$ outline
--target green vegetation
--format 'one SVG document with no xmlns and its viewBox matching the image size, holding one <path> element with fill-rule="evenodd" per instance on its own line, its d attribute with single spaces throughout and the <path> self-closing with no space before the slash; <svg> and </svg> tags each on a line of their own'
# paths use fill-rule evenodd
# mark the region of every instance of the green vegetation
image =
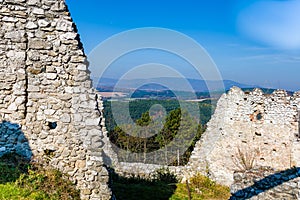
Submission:
<svg viewBox="0 0 300 200">
<path fill-rule="evenodd" d="M 28 164 L 28 160 L 25 159 L 17 154 L 13 153 L 9 154 L 4 154 L 4 155 L 0 157 L 0 184 L 4 184 L 10 182 L 15 182 L 22 174 L 26 174 L 30 165 Z"/>
<path fill-rule="evenodd" d="M 264 94 L 269 94 L 273 93 L 276 89 L 268 88 L 260 88 Z M 245 93 L 249 93 L 255 89 L 256 88 L 242 88 L 242 89 Z M 289 91 L 286 92 L 291 93 Z"/>
<path fill-rule="evenodd" d="M 190 193 L 193 200 L 201 200 L 208 199 L 221 200 L 230 198 L 230 193 L 229 188 L 215 183 L 208 178 L 202 175 L 197 175 L 191 178 L 187 187 L 187 183 L 179 183 L 175 175 L 171 173 L 168 169 L 159 169 L 154 175 L 151 179 L 144 179 L 140 177 L 131 177 L 127 178 L 118 176 L 117 174 L 112 173 L 112 189 L 117 199 L 124 200 L 141 200 L 139 199 L 148 200 L 188 200 L 189 196 L 188 187 L 189 187 Z"/>
<path fill-rule="evenodd" d="M 200 102 L 193 102 L 173 100 L 134 100 L 132 101 L 104 101 L 104 112 L 106 127 L 108 131 L 113 130 L 117 125 L 116 121 L 113 119 L 118 119 L 118 125 L 122 124 L 130 124 L 131 121 L 135 122 L 136 120 L 141 118 L 142 114 L 147 112 L 152 106 L 157 105 L 161 105 L 165 110 L 167 115 L 173 110 L 180 108 L 187 108 L 192 116 L 199 118 L 202 125 L 206 124 L 209 120 L 215 108 L 216 101 L 205 100 Z M 129 115 L 124 114 L 129 108 Z M 199 109 L 194 110 L 195 106 L 198 106 Z"/>
<path fill-rule="evenodd" d="M 151 178 L 147 179 L 139 177 L 131 176 L 133 177 L 123 177 L 116 174 L 112 172 L 112 190 L 114 194 L 118 200 L 141 200 L 139 199 L 148 200 L 165 200 L 169 198 L 174 192 L 176 188 L 177 179 L 175 175 L 171 173 L 166 169 L 162 169 L 157 171 L 155 175 Z"/>
<path fill-rule="evenodd" d="M 150 122 L 149 112 L 144 113 L 141 118 L 136 121 L 141 127 L 134 127 L 130 124 L 125 125 L 121 126 L 117 126 L 114 130 L 109 132 L 109 137 L 112 142 L 120 148 L 124 150 L 128 153 L 144 153 L 142 157 L 135 157 L 140 161 L 148 161 L 152 158 L 147 158 L 146 153 L 161 149 L 166 146 L 175 139 L 180 142 L 176 142 L 172 147 L 174 149 L 166 149 L 164 154 L 164 160 L 167 164 L 178 165 L 187 163 L 189 157 L 193 149 L 196 142 L 201 136 L 203 132 L 201 124 L 197 124 L 187 112 L 180 109 L 175 109 L 169 113 L 169 114 L 166 118 L 165 122 L 162 126 L 161 131 L 159 127 L 158 129 L 159 124 Z M 155 134 L 150 137 L 146 136 L 153 134 L 156 130 L 160 131 L 156 134 Z M 123 130 L 130 131 L 130 135 L 124 132 Z M 180 151 L 179 160 L 178 159 L 177 150 Z M 142 127 L 147 125 L 149 125 L 146 129 Z M 186 152 L 181 152 L 183 150 Z M 181 131 L 179 135 L 179 131 Z"/>
<path fill-rule="evenodd" d="M 152 163 L 151 159 L 157 158 L 147 158 L 147 153 L 156 151 L 165 148 L 164 152 L 158 155 L 166 164 L 175 165 L 183 165 L 187 163 L 196 143 L 200 138 L 204 130 L 205 124 L 210 118 L 214 108 L 210 101 L 196 102 L 180 102 L 176 100 L 134 100 L 136 101 L 124 102 L 122 101 L 104 102 L 105 109 L 104 113 L 106 120 L 106 125 L 109 131 L 108 135 L 111 142 L 124 151 L 118 151 L 120 161 L 127 161 L 129 153 L 141 153 L 135 155 L 134 160 L 137 162 L 145 162 Z M 174 140 L 179 141 L 174 143 L 171 150 L 168 146 Z M 123 114 L 128 107 L 130 115 Z M 162 106 L 165 110 L 165 116 L 161 110 Z M 118 119 L 118 127 L 116 124 L 115 119 Z M 135 126 L 134 122 L 140 126 Z M 154 105 L 160 105 L 160 108 Z"/>
<path fill-rule="evenodd" d="M 197 174 L 197 175 L 191 178 L 188 184 L 184 183 L 179 183 L 177 184 L 177 188 L 175 192 L 170 198 L 169 200 L 187 200 L 189 199 L 189 195 L 188 188 L 189 187 L 191 198 L 193 200 L 203 200 L 207 199 L 212 200 L 218 200 L 229 199 L 230 195 L 230 191 L 229 187 L 223 186 L 214 182 L 207 177 L 199 174 Z"/>
<path fill-rule="evenodd" d="M 71 182 L 58 171 L 53 169 L 45 169 L 42 165 L 31 163 L 16 154 L 8 154 L 0 157 L 0 199 L 11 200 L 60 200 L 75 199 L 79 199 L 79 192 Z"/>
</svg>

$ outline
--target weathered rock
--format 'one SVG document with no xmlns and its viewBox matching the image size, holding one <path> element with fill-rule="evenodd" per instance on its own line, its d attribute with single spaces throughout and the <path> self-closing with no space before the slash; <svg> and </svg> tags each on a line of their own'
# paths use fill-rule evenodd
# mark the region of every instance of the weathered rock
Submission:
<svg viewBox="0 0 300 200">
<path fill-rule="evenodd" d="M 44 15 L 45 14 L 43 9 L 35 7 L 34 9 L 33 7 L 32 13 L 38 15 Z"/>
<path fill-rule="evenodd" d="M 29 48 L 39 50 L 47 50 L 51 48 L 51 47 L 50 43 L 45 42 L 47 41 L 36 39 L 32 40 L 29 40 L 29 44 L 28 42 Z"/>
<path fill-rule="evenodd" d="M 42 19 L 38 21 L 38 25 L 41 27 L 47 27 L 51 24 L 50 23 L 48 20 Z"/>
<path fill-rule="evenodd" d="M 36 29 L 38 26 L 33 22 L 29 21 L 26 25 L 26 28 L 29 29 Z"/>
<path fill-rule="evenodd" d="M 293 96 L 289 96 L 285 91 L 279 90 L 269 95 L 264 95 L 261 90 L 256 89 L 248 93 L 243 92 L 241 89 L 234 87 L 226 94 L 222 95 L 218 102 L 215 112 L 207 126 L 207 128 L 200 141 L 198 141 L 188 164 L 193 171 L 199 171 L 203 173 L 209 173 L 210 177 L 220 183 L 230 185 L 233 181 L 233 171 L 250 168 L 256 165 L 261 166 L 270 166 L 278 170 L 300 165 L 300 158 L 299 154 L 300 150 L 298 132 L 298 121 L 299 97 Z M 242 162 L 246 159 L 246 165 Z"/>
<path fill-rule="evenodd" d="M 299 199 L 299 187 L 300 175 L 297 170 L 297 168 L 288 169 L 284 171 L 278 172 L 271 168 L 267 167 L 263 167 L 259 168 L 255 168 L 242 172 L 234 172 L 234 184 L 230 188 L 232 196 L 231 195 L 230 200 L 245 199 L 256 199 L 260 200 L 295 199 Z M 269 175 L 264 175 L 267 173 Z"/>
<path fill-rule="evenodd" d="M 64 0 L 0 0 L 0 80 L 0 156 L 6 153 L 15 152 L 20 154 L 29 159 L 33 156 L 37 158 L 51 156 L 50 164 L 64 173 L 71 175 L 71 180 L 77 183 L 77 188 L 81 190 L 81 199 L 110 199 L 111 194 L 108 184 L 108 174 L 103 162 L 102 155 L 103 138 L 102 128 L 99 124 L 99 119 L 103 116 L 99 109 L 95 109 L 96 101 L 101 104 L 100 99 L 95 101 L 96 93 L 86 82 L 90 81 L 89 74 L 86 64 L 84 52 L 79 45 L 78 36 L 73 27 L 73 23 L 66 6 Z M 92 148 L 98 148 L 94 150 L 99 154 L 88 151 Z"/>
</svg>

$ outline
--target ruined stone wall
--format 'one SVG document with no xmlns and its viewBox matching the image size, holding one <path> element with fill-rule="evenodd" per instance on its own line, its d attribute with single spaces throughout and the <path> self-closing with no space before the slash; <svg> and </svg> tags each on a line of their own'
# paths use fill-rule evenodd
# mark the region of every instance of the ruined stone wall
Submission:
<svg viewBox="0 0 300 200">
<path fill-rule="evenodd" d="M 299 168 L 294 168 L 279 172 L 267 167 L 262 167 L 253 169 L 243 172 L 234 172 L 234 184 L 230 188 L 232 194 L 230 200 L 248 199 L 255 200 L 267 200 L 290 199 L 300 199 L 299 186 L 300 188 L 300 174 Z"/>
<path fill-rule="evenodd" d="M 295 93 L 292 97 L 282 90 L 278 90 L 269 95 L 265 95 L 260 89 L 256 89 L 249 93 L 245 93 L 241 89 L 234 87 L 227 94 L 223 94 L 217 104 L 216 110 L 210 121 L 207 125 L 207 129 L 200 141 L 198 141 L 188 164 L 187 169 L 192 173 L 199 171 L 208 175 L 213 179 L 220 183 L 228 185 L 233 184 L 233 171 L 240 170 L 251 167 L 250 161 L 253 160 L 253 166 L 269 166 L 275 168 L 276 170 L 289 168 L 293 166 L 299 166 L 300 162 L 299 151 L 300 147 L 298 125 L 299 93 Z M 246 167 L 243 163 L 244 158 L 248 163 Z"/>
<path fill-rule="evenodd" d="M 139 163 L 119 163 L 116 156 L 112 151 L 111 145 L 106 135 L 102 113 L 103 108 L 101 99 L 91 87 L 87 61 L 74 24 L 63 0 L 0 0 L 0 155 L 14 151 L 28 158 L 49 157 L 51 165 L 68 174 L 81 190 L 81 199 L 109 199 L 111 194 L 107 184 L 109 176 L 104 165 L 112 166 L 122 173 L 149 174 L 162 166 L 152 165 L 143 165 Z M 217 108 L 212 118 L 208 124 L 208 128 L 194 150 L 187 166 L 183 167 L 171 167 L 171 171 L 186 177 L 201 172 L 208 175 L 213 179 L 220 183 L 229 185 L 233 183 L 233 172 L 245 167 L 240 161 L 243 156 L 254 161 L 253 165 L 264 166 L 270 166 L 276 169 L 283 169 L 300 165 L 300 154 L 298 116 L 300 97 L 299 92 L 290 97 L 286 92 L 279 90 L 270 95 L 264 95 L 258 88 L 248 94 L 237 88 L 232 88 L 228 93 L 223 95 L 218 102 Z"/>
<path fill-rule="evenodd" d="M 227 94 L 223 94 L 219 100 L 217 106 L 216 111 L 207 125 L 207 129 L 200 140 L 197 143 L 189 162 L 186 166 L 168 168 L 184 180 L 194 175 L 199 172 L 222 184 L 230 186 L 233 182 L 233 175 L 234 171 L 257 166 L 270 166 L 277 170 L 286 169 L 291 167 L 300 165 L 300 142 L 298 125 L 299 121 L 298 115 L 299 103 L 299 93 L 295 93 L 291 96 L 285 90 L 279 90 L 275 91 L 271 94 L 264 94 L 260 89 L 256 89 L 250 92 L 244 92 L 240 89 L 234 86 Z M 150 176 L 158 169 L 165 166 L 155 165 L 140 163 L 127 163 L 121 162 L 109 155 L 110 161 L 116 172 L 123 175 L 132 174 L 143 176 Z M 246 165 L 242 164 L 242 159 L 246 159 Z M 105 142 L 109 145 L 109 140 Z M 253 164 L 249 163 L 253 161 Z"/>
<path fill-rule="evenodd" d="M 50 157 L 50 164 L 62 171 L 70 175 L 81 191 L 81 199 L 110 199 L 110 191 L 107 184 L 109 175 L 103 165 L 102 147 L 104 146 L 101 125 L 103 125 L 101 113 L 102 105 L 101 99 L 97 99 L 94 91 L 91 87 L 91 82 L 88 69 L 88 64 L 74 24 L 63 0 L 0 0 L 0 122 L 3 122 L 0 126 L 0 155 L 13 150 L 23 152 L 31 152 L 23 155 L 37 157 L 46 156 Z M 30 144 L 26 146 L 18 145 L 22 134 Z"/>
</svg>

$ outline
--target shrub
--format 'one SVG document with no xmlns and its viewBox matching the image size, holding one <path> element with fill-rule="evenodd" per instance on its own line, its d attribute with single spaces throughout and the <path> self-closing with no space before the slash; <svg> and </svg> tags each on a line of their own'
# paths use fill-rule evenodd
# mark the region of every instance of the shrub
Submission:
<svg viewBox="0 0 300 200">
<path fill-rule="evenodd" d="M 3 184 L 8 182 L 12 182 L 18 179 L 21 174 L 23 173 L 27 173 L 28 166 L 29 161 L 23 158 L 17 154 L 15 153 L 7 153 L 0 157 L 0 184 Z"/>
<path fill-rule="evenodd" d="M 15 182 L 16 186 L 27 189 L 33 192 L 35 191 L 39 191 L 46 195 L 49 199 L 54 200 L 80 199 L 80 195 L 79 190 L 75 189 L 75 185 L 65 177 L 63 175 L 60 171 L 53 169 L 46 169 L 39 166 L 35 166 L 29 169 L 27 174 L 22 174 L 19 179 Z"/>
<path fill-rule="evenodd" d="M 164 200 L 168 199 L 174 192 L 176 188 L 177 179 L 175 175 L 171 173 L 168 169 L 162 168 L 157 170 L 154 175 L 150 178 L 143 178 L 139 176 L 123 177 L 115 173 L 111 169 L 112 185 L 112 190 L 116 197 L 116 199 L 129 200 L 141 200 L 139 199 L 148 200 Z"/>
<path fill-rule="evenodd" d="M 214 182 L 207 177 L 199 174 L 197 174 L 197 175 L 191 178 L 189 182 L 189 186 L 191 194 L 192 200 L 215 199 L 229 199 L 230 195 L 230 191 L 229 187 L 223 186 Z M 171 200 L 175 200 L 188 199 L 188 189 L 186 183 L 177 183 L 177 188 L 174 194 L 170 199 Z"/>
<path fill-rule="evenodd" d="M 19 155 L 15 154 L 8 154 L 1 157 L 0 160 L 0 199 L 20 200 L 59 200 L 80 199 L 79 192 L 75 187 L 75 185 L 65 177 L 62 173 L 57 170 L 49 168 L 42 167 L 42 165 L 37 163 L 31 163 L 27 160 L 22 159 Z"/>
<path fill-rule="evenodd" d="M 169 168 L 161 168 L 157 170 L 156 171 L 154 175 L 153 174 L 153 179 L 157 181 L 162 182 L 169 184 L 174 184 L 178 182 L 177 176 L 173 173 L 170 172 Z"/>
</svg>

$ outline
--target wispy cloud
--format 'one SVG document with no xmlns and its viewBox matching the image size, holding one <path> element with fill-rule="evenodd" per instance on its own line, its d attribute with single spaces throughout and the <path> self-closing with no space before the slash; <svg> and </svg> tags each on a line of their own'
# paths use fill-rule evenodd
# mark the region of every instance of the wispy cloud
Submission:
<svg viewBox="0 0 300 200">
<path fill-rule="evenodd" d="M 244 61 L 250 61 L 250 60 L 262 62 L 271 63 L 300 63 L 300 56 L 296 56 L 281 54 L 257 54 L 255 55 L 241 56 L 236 58 L 237 60 Z"/>
<path fill-rule="evenodd" d="M 299 13 L 300 9 L 300 0 L 286 1 L 272 1 L 260 1 L 253 4 L 240 12 L 237 25 L 241 33 L 259 42 L 262 42 L 266 44 L 284 49 L 300 49 L 300 17 Z"/>
<path fill-rule="evenodd" d="M 263 46 L 265 47 L 259 46 L 248 46 L 242 49 L 245 49 L 243 50 L 256 51 L 268 51 L 272 50 L 273 52 L 274 48 L 273 47 L 269 47 Z"/>
</svg>

